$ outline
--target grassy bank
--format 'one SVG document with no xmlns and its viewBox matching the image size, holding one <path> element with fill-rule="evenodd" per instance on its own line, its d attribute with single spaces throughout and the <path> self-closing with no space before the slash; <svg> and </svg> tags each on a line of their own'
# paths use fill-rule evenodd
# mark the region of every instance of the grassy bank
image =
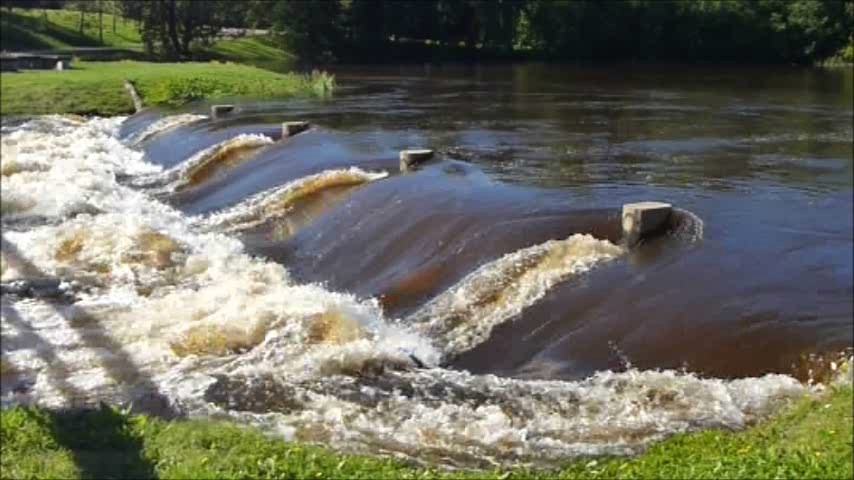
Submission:
<svg viewBox="0 0 854 480">
<path fill-rule="evenodd" d="M 414 469 L 396 461 L 336 454 L 324 448 L 289 443 L 269 438 L 252 429 L 221 422 L 193 420 L 169 422 L 141 416 L 128 416 L 110 409 L 85 413 L 53 413 L 36 409 L 15 408 L 0 413 L 0 437 L 3 478 L 155 478 L 413 478 L 438 477 L 503 478 L 852 478 L 852 388 L 847 386 L 835 389 L 823 398 L 803 400 L 768 422 L 743 432 L 712 431 L 675 437 L 656 446 L 638 458 L 575 462 L 559 471 L 518 470 L 479 472 L 454 472 Z"/>
<path fill-rule="evenodd" d="M 38 51 L 42 50 L 75 52 L 84 58 L 113 59 L 144 59 L 143 45 L 137 22 L 107 13 L 103 14 L 103 43 L 100 37 L 97 13 L 86 13 L 81 31 L 79 12 L 70 10 L 48 10 L 0 9 L 0 37 L 3 49 L 13 51 Z M 283 50 L 281 41 L 273 37 L 255 37 L 219 39 L 209 46 L 195 45 L 193 56 L 200 60 L 214 60 L 245 64 L 280 72 L 291 69 L 296 59 L 294 55 Z M 108 54 L 84 50 L 95 47 L 117 50 Z M 113 32 L 113 21 L 117 27 Z"/>
<path fill-rule="evenodd" d="M 117 62 L 78 63 L 73 70 L 61 72 L 39 71 L 3 73 L 0 79 L 0 113 L 18 115 L 64 113 L 110 115 L 133 113 L 133 105 L 123 86 L 124 78 L 135 83 L 146 105 L 179 105 L 193 100 L 229 97 L 254 97 L 272 99 L 304 95 L 322 95 L 334 88 L 334 81 L 326 75 L 309 76 L 292 74 L 280 74 L 244 65 L 215 63 L 156 63 L 123 61 Z"/>
<path fill-rule="evenodd" d="M 298 60 L 296 56 L 283 50 L 280 42 L 273 37 L 245 37 L 240 38 L 221 40 L 206 48 L 199 48 L 196 54 L 203 58 L 226 61 L 251 65 L 256 67 L 280 72 L 290 70 Z"/>
<path fill-rule="evenodd" d="M 98 17 L 98 13 L 85 13 L 82 32 L 80 28 L 80 12 L 68 10 L 15 9 L 10 10 L 3 9 L 0 13 L 0 39 L 4 50 L 66 50 L 78 47 L 103 47 L 141 50 L 142 42 L 136 23 L 119 17 L 115 18 L 116 28 L 113 32 L 114 15 L 103 13 L 103 44 L 100 40 Z"/>
</svg>

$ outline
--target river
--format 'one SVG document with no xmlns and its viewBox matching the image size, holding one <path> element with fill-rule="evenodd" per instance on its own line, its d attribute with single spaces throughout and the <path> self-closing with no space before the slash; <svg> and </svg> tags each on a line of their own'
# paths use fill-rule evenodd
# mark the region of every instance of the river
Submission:
<svg viewBox="0 0 854 480">
<path fill-rule="evenodd" d="M 715 427 L 740 428 L 774 411 L 782 401 L 807 392 L 820 365 L 853 346 L 854 278 L 852 70 L 769 67 L 592 67 L 511 65 L 503 66 L 341 67 L 335 72 L 340 88 L 328 99 L 236 101 L 236 112 L 210 119 L 208 104 L 197 104 L 178 112 L 151 110 L 123 119 L 46 118 L 3 128 L 3 304 L 4 404 L 32 402 L 65 406 L 104 398 L 179 415 L 224 416 L 261 426 L 290 439 L 330 444 L 348 451 L 389 454 L 450 465 L 549 464 L 584 455 L 632 454 L 673 433 Z M 684 228 L 629 249 L 622 244 L 619 210 L 624 203 L 663 200 L 680 209 Z M 397 151 L 412 147 L 434 148 L 436 158 L 413 171 L 400 172 Z M 284 139 L 281 121 L 310 121 L 311 129 Z"/>
</svg>

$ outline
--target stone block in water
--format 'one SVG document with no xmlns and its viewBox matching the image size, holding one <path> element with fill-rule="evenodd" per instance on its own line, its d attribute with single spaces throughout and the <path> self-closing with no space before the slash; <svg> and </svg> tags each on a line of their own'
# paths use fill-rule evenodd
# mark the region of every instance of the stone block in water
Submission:
<svg viewBox="0 0 854 480">
<path fill-rule="evenodd" d="M 427 149 L 409 149 L 400 151 L 400 170 L 403 171 L 409 170 L 419 164 L 432 158 L 434 154 L 433 150 Z"/>
<path fill-rule="evenodd" d="M 213 105 L 211 108 L 211 117 L 216 118 L 224 114 L 232 112 L 235 108 L 234 105 Z"/>
<path fill-rule="evenodd" d="M 282 125 L 282 137 L 288 137 L 293 136 L 304 131 L 309 128 L 309 123 L 304 121 L 294 121 L 290 122 L 284 122 Z"/>
<path fill-rule="evenodd" d="M 646 201 L 642 202 L 624 204 L 622 210 L 622 227 L 627 246 L 633 246 L 641 240 L 667 231 L 672 210 L 671 204 L 660 202 Z"/>
</svg>

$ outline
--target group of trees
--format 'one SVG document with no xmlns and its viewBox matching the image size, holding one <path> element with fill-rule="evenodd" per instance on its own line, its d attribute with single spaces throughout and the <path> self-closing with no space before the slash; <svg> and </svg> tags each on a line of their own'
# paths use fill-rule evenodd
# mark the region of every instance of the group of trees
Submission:
<svg viewBox="0 0 854 480">
<path fill-rule="evenodd" d="M 670 60 L 681 61 L 791 62 L 801 63 L 824 59 L 834 54 L 851 42 L 852 26 L 854 22 L 854 2 L 838 0 L 767 0 L 687 1 L 635 0 L 619 2 L 531 2 L 526 17 L 531 27 L 525 33 L 524 43 L 534 49 L 542 51 L 551 58 L 590 60 L 613 59 L 652 61 Z"/>
<path fill-rule="evenodd" d="M 112 14 L 112 28 L 115 33 L 117 19 L 129 20 L 137 22 L 147 52 L 152 55 L 173 59 L 190 58 L 194 46 L 199 43 L 209 43 L 225 27 L 245 28 L 249 26 L 265 29 L 271 25 L 268 9 L 276 2 L 268 1 L 212 0 L 3 0 L 2 7 L 46 10 L 51 9 L 63 9 L 79 12 L 80 17 L 79 28 L 82 34 L 85 18 L 89 15 L 97 15 L 99 31 L 103 42 L 104 14 Z"/>
<path fill-rule="evenodd" d="M 854 54 L 854 1 L 850 0 L 241 0 L 4 0 L 4 4 L 74 8 L 83 11 L 114 11 L 139 21 L 147 51 L 172 58 L 188 57 L 195 42 L 209 42 L 222 27 L 272 28 L 281 40 L 283 48 L 296 52 L 307 61 L 328 60 L 370 61 L 403 59 L 424 60 L 438 52 L 454 52 L 472 59 L 523 57 L 565 62 L 636 61 L 806 63 L 830 57 L 847 46 Z"/>
<path fill-rule="evenodd" d="M 806 63 L 824 59 L 853 44 L 854 4 L 851 0 L 494 0 L 488 1 L 432 0 L 349 0 L 330 2 L 323 0 L 305 0 L 297 2 L 280 2 L 279 14 L 274 16 L 280 30 L 289 33 L 293 48 L 311 57 L 326 56 L 360 60 L 375 59 L 401 48 L 401 44 L 416 42 L 448 47 L 464 46 L 474 58 L 514 55 L 566 62 L 637 61 Z"/>
</svg>

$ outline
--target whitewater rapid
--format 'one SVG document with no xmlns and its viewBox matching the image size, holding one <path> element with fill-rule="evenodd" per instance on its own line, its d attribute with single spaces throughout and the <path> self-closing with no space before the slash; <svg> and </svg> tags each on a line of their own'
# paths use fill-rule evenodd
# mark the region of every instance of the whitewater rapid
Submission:
<svg viewBox="0 0 854 480">
<path fill-rule="evenodd" d="M 671 434 L 708 428 L 739 429 L 776 411 L 782 403 L 809 393 L 809 389 L 790 376 L 776 375 L 736 380 L 706 379 L 675 371 L 603 371 L 583 381 L 532 381 L 473 374 L 442 368 L 444 359 L 482 343 L 496 325 L 511 320 L 555 285 L 625 256 L 622 247 L 583 234 L 557 239 L 508 254 L 476 270 L 406 319 L 386 318 L 378 301 L 292 280 L 285 266 L 248 255 L 240 241 L 229 233 L 287 213 L 291 203 L 318 189 L 380 181 L 389 173 L 351 169 L 327 171 L 259 194 L 228 210 L 201 217 L 189 217 L 155 199 L 138 179 L 169 178 L 168 186 L 223 148 L 215 146 L 171 173 L 148 161 L 136 146 L 161 131 L 199 119 L 191 116 L 167 117 L 125 143 L 117 137 L 123 118 L 93 119 L 82 123 L 53 115 L 2 131 L 2 253 L 0 257 L 2 364 L 1 405 L 36 404 L 52 407 L 86 406 L 104 401 L 165 415 L 220 416 L 259 426 L 280 438 L 327 444 L 347 451 L 404 456 L 417 460 L 467 466 L 553 463 L 585 455 L 632 454 Z M 269 140 L 251 138 L 252 147 L 263 148 Z"/>
</svg>

